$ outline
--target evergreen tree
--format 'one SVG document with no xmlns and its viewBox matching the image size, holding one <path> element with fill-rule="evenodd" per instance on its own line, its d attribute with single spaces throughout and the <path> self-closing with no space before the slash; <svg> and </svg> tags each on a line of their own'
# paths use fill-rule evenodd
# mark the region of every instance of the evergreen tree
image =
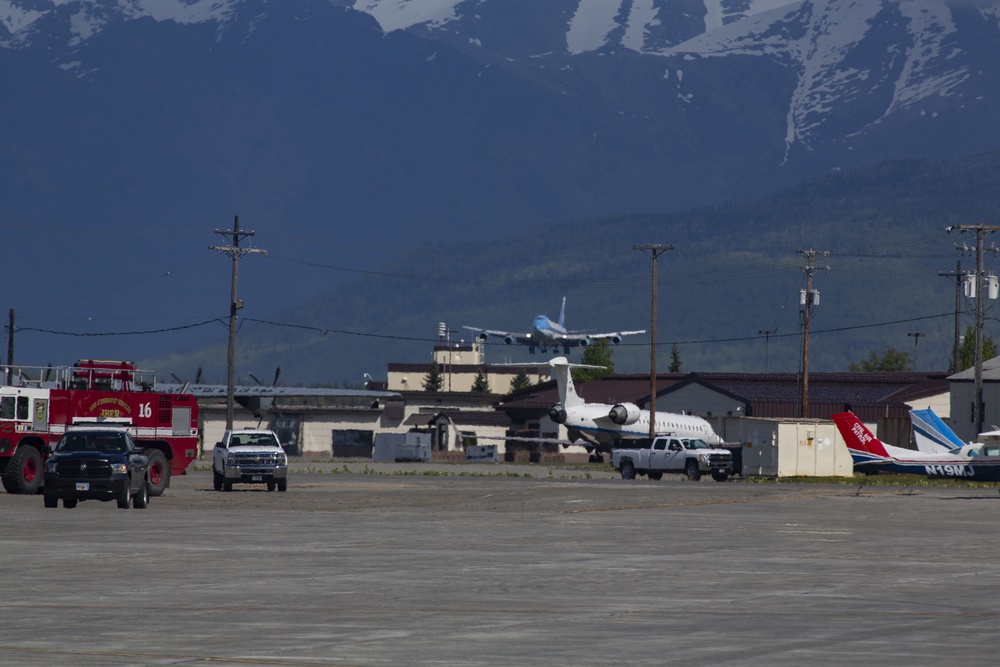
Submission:
<svg viewBox="0 0 1000 667">
<path fill-rule="evenodd" d="M 960 367 L 957 371 L 965 370 L 974 366 L 975 362 L 975 331 L 973 326 L 969 325 L 966 330 L 959 351 L 959 361 Z M 984 362 L 997 356 L 997 350 L 996 345 L 992 337 L 983 335 L 983 348 L 982 356 Z"/>
<path fill-rule="evenodd" d="M 485 369 L 480 369 L 475 378 L 472 388 L 472 392 L 483 393 L 489 393 L 490 390 L 488 378 L 484 370 Z"/>
<path fill-rule="evenodd" d="M 849 371 L 853 373 L 866 372 L 896 372 L 909 370 L 911 362 L 911 354 L 897 350 L 892 347 L 888 347 L 880 357 L 873 349 L 867 358 L 858 363 L 849 363 Z"/>
<path fill-rule="evenodd" d="M 678 343 L 673 343 L 671 350 L 671 360 L 668 371 L 672 373 L 677 373 L 681 371 L 683 362 L 680 355 Z"/>
<path fill-rule="evenodd" d="M 531 385 L 530 377 L 523 371 L 519 371 L 512 380 L 511 385 L 511 392 L 526 388 Z"/>
<path fill-rule="evenodd" d="M 572 369 L 573 382 L 580 383 L 596 380 L 614 372 L 613 351 L 609 342 L 604 338 L 585 348 L 583 353 L 581 363 L 589 365 L 602 366 L 602 369 Z"/>
<path fill-rule="evenodd" d="M 436 393 L 442 390 L 444 382 L 439 366 L 436 362 L 432 362 L 423 383 L 424 391 Z"/>
</svg>

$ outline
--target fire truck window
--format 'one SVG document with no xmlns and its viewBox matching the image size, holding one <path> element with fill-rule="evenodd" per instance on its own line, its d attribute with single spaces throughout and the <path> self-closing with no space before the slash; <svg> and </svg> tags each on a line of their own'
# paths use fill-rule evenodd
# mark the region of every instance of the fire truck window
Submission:
<svg viewBox="0 0 1000 667">
<path fill-rule="evenodd" d="M 10 396 L 4 396 L 0 402 L 0 419 L 6 419 L 10 420 L 14 419 L 15 407 L 14 397 Z"/>
<path fill-rule="evenodd" d="M 29 397 L 25 396 L 19 396 L 17 399 L 17 419 L 22 420 L 27 420 L 29 416 Z"/>
</svg>

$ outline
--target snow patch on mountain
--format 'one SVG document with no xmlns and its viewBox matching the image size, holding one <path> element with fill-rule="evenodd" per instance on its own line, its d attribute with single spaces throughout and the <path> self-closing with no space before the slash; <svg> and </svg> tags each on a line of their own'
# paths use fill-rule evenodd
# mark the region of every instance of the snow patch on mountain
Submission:
<svg viewBox="0 0 1000 667">
<path fill-rule="evenodd" d="M 6 29 L 6 35 L 0 32 L 0 47 L 20 47 L 29 44 L 39 20 L 52 15 L 68 22 L 68 45 L 76 45 L 98 34 L 109 24 L 118 20 L 132 20 L 148 17 L 160 22 L 169 21 L 185 25 L 214 21 L 223 24 L 229 22 L 236 13 L 240 0 L 0 0 L 0 26 Z"/>
<path fill-rule="evenodd" d="M 877 123 L 888 115 L 935 95 L 945 95 L 968 78 L 967 67 L 949 63 L 959 54 L 947 43 L 956 30 L 949 5 L 943 0 L 815 0 L 781 6 L 723 26 L 668 49 L 659 51 L 661 55 L 713 57 L 739 55 L 766 56 L 787 64 L 798 73 L 797 85 L 789 100 L 786 128 L 786 151 L 797 143 L 808 144 L 809 139 L 830 117 L 831 111 L 881 84 L 886 73 L 858 68 L 849 63 L 859 62 L 853 55 L 866 39 L 877 21 L 892 21 L 905 31 L 906 38 L 885 44 L 889 56 L 903 60 L 901 66 L 895 69 L 892 99 L 881 115 L 871 121 Z"/>
<path fill-rule="evenodd" d="M 370 14 L 377 21 L 384 32 L 406 29 L 415 25 L 426 24 L 430 27 L 438 27 L 457 18 L 457 8 L 464 0 L 356 0 L 352 9 Z"/>
</svg>

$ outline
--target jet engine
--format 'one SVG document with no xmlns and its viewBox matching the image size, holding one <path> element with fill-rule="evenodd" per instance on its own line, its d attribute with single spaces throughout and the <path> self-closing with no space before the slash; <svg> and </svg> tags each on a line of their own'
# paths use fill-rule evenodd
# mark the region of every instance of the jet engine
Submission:
<svg viewBox="0 0 1000 667">
<path fill-rule="evenodd" d="M 590 343 L 589 339 L 585 338 L 581 338 L 577 344 L 581 347 L 587 347 Z"/>
<path fill-rule="evenodd" d="M 548 415 L 552 421 L 558 424 L 564 424 L 567 418 L 567 413 L 564 407 L 561 403 L 557 403 L 550 408 Z"/>
<path fill-rule="evenodd" d="M 510 335 L 504 336 L 504 340 L 505 344 L 510 345 L 514 343 L 514 337 Z"/>
<path fill-rule="evenodd" d="M 621 341 L 621 337 L 616 335 L 609 338 L 610 342 L 614 345 L 618 345 Z"/>
<path fill-rule="evenodd" d="M 634 404 L 630 403 L 616 404 L 609 412 L 609 417 L 614 424 L 621 425 L 630 425 L 635 423 L 639 420 L 640 414 L 640 408 Z"/>
<path fill-rule="evenodd" d="M 484 332 L 482 332 L 476 335 L 477 339 L 484 342 L 488 340 L 488 334 Z"/>
</svg>

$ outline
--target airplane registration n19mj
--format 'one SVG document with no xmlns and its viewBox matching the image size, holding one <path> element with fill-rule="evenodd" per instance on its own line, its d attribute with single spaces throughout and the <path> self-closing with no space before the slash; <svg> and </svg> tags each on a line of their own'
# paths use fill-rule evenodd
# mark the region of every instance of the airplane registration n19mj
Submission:
<svg viewBox="0 0 1000 667">
<path fill-rule="evenodd" d="M 850 412 L 842 412 L 831 415 L 846 443 L 857 470 L 864 472 L 892 472 L 922 475 L 932 478 L 954 478 L 975 481 L 1000 481 L 1000 445 L 985 445 L 974 448 L 961 448 L 966 453 L 930 453 L 911 450 L 885 444 L 878 439 Z"/>
<path fill-rule="evenodd" d="M 584 347 L 596 341 L 605 339 L 617 346 L 623 336 L 645 333 L 645 330 L 624 331 L 603 333 L 590 333 L 583 331 L 567 331 L 564 322 L 566 300 L 564 296 L 558 322 L 554 322 L 546 315 L 540 314 L 535 317 L 531 331 L 523 333 L 484 329 L 466 326 L 464 328 L 477 333 L 477 337 L 482 341 L 486 341 L 490 336 L 502 338 L 506 344 L 527 345 L 530 353 L 534 353 L 537 347 L 543 353 L 547 352 L 549 347 L 556 349 L 562 347 L 565 354 L 569 354 L 570 347 Z"/>
<path fill-rule="evenodd" d="M 572 364 L 564 357 L 557 357 L 548 362 L 558 387 L 559 401 L 549 411 L 549 417 L 556 423 L 566 426 L 569 437 L 573 440 L 581 439 L 589 443 L 588 450 L 607 451 L 622 440 L 648 438 L 649 434 L 650 412 L 630 403 L 609 404 L 597 403 L 587 403 L 577 392 L 570 372 L 570 368 L 602 368 L 580 364 Z M 714 431 L 708 421 L 696 416 L 656 411 L 654 429 L 657 434 L 671 434 L 683 438 L 699 439 L 709 444 L 722 444 L 723 440 Z"/>
</svg>

